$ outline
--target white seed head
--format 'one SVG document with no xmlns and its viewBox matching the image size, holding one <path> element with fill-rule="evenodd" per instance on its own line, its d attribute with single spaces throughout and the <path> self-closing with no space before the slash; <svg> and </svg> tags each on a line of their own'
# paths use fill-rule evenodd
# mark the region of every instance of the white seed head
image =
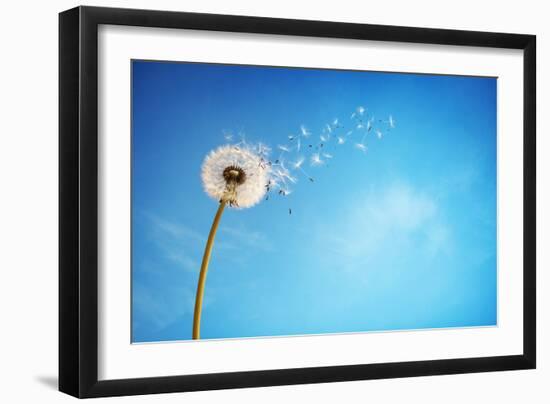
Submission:
<svg viewBox="0 0 550 404">
<path fill-rule="evenodd" d="M 264 159 L 249 147 L 226 145 L 218 148 L 207 155 L 203 163 L 201 176 L 205 192 L 211 197 L 219 201 L 225 201 L 231 206 L 242 208 L 248 208 L 260 202 L 266 191 L 265 185 L 269 182 L 270 167 L 264 163 Z"/>
</svg>

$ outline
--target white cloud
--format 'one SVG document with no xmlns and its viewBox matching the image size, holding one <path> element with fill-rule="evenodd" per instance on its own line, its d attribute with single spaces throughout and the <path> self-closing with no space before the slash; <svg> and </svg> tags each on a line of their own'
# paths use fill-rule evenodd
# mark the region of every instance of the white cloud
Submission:
<svg viewBox="0 0 550 404">
<path fill-rule="evenodd" d="M 337 221 L 337 227 L 320 231 L 323 236 L 325 247 L 340 256 L 352 259 L 360 257 L 370 257 L 381 254 L 395 254 L 398 248 L 414 248 L 431 256 L 447 250 L 450 237 L 450 230 L 446 225 L 435 198 L 404 183 L 394 183 L 383 189 L 373 189 L 355 199 L 342 209 L 346 212 L 342 220 Z"/>
</svg>

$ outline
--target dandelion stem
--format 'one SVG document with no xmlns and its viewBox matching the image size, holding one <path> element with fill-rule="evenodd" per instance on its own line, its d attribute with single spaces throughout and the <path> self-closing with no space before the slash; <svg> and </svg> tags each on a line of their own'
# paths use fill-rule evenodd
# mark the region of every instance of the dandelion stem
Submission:
<svg viewBox="0 0 550 404">
<path fill-rule="evenodd" d="M 207 241 L 202 261 L 196 295 L 194 311 L 193 331 L 192 338 L 195 339 L 200 339 L 200 327 L 202 307 L 203 298 L 207 272 L 215 237 L 221 217 L 227 202 L 222 199 L 219 206 L 213 221 Z"/>
</svg>

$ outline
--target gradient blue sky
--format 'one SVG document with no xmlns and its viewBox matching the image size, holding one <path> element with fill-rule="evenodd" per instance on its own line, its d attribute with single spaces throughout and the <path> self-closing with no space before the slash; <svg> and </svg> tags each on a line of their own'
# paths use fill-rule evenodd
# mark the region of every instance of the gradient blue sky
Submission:
<svg viewBox="0 0 550 404">
<path fill-rule="evenodd" d="M 194 298 L 202 253 L 217 204 L 203 192 L 200 177 L 201 162 L 209 151 L 224 143 L 223 130 L 245 133 L 249 141 L 261 141 L 275 147 L 305 124 L 317 138 L 323 126 L 336 117 L 349 129 L 351 113 L 361 104 L 377 117 L 385 120 L 391 113 L 397 126 L 380 140 L 373 136 L 367 137 L 368 153 L 362 153 L 350 144 L 328 146 L 334 158 L 322 167 L 307 167 L 316 182 L 312 183 L 302 177 L 289 198 L 273 197 L 248 210 L 226 210 L 217 236 L 207 280 L 201 330 L 201 338 L 225 338 L 496 325 L 496 78 L 487 78 L 135 61 L 132 65 L 132 342 L 182 340 L 191 338 Z"/>
</svg>

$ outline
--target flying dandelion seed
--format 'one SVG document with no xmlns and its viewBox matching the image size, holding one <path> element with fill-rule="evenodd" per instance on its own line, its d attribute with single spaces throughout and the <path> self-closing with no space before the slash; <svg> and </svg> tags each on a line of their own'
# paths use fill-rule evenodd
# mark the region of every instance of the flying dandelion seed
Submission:
<svg viewBox="0 0 550 404">
<path fill-rule="evenodd" d="M 231 142 L 233 139 L 233 134 L 231 132 L 223 131 L 223 136 L 226 141 Z"/>
<path fill-rule="evenodd" d="M 367 149 L 367 146 L 365 144 L 361 143 L 356 143 L 355 146 L 357 149 L 365 153 L 366 153 Z"/>
<path fill-rule="evenodd" d="M 278 145 L 278 149 L 282 151 L 283 152 L 288 152 L 286 153 L 290 152 L 290 148 L 288 146 L 284 145 Z"/>
<path fill-rule="evenodd" d="M 319 166 L 323 164 L 324 163 L 319 153 L 315 153 L 311 155 L 310 161 L 312 166 Z"/>
<path fill-rule="evenodd" d="M 375 132 L 379 140 L 380 139 L 381 139 L 383 135 L 381 131 L 380 130 L 376 130 Z"/>
<path fill-rule="evenodd" d="M 294 169 L 300 169 L 302 166 L 305 160 L 305 158 L 303 157 L 301 157 L 292 165 Z"/>
<path fill-rule="evenodd" d="M 323 142 L 327 142 L 330 138 L 330 136 L 320 135 L 320 140 Z"/>
<path fill-rule="evenodd" d="M 200 339 L 200 327 L 202 307 L 206 277 L 214 240 L 224 208 L 228 206 L 242 209 L 254 206 L 262 200 L 268 188 L 270 171 L 268 167 L 261 167 L 262 157 L 249 147 L 222 146 L 207 155 L 202 166 L 201 176 L 204 189 L 207 194 L 220 203 L 212 224 L 205 248 L 201 266 L 195 301 L 192 339 Z"/>
<path fill-rule="evenodd" d="M 322 154 L 323 156 L 324 157 L 328 159 L 332 159 L 334 157 L 330 154 L 328 153 L 324 153 Z"/>
<path fill-rule="evenodd" d="M 391 129 L 395 128 L 395 122 L 392 116 L 393 115 L 390 115 L 388 121 L 388 123 Z"/>
<path fill-rule="evenodd" d="M 291 182 L 292 183 L 296 183 L 297 180 L 296 177 L 292 176 L 289 170 L 284 167 L 285 166 L 281 164 L 280 168 L 278 168 L 275 172 L 277 177 L 281 179 L 281 180 L 285 185 L 287 180 Z"/>
<path fill-rule="evenodd" d="M 337 140 L 338 145 L 341 145 L 345 143 L 345 138 L 341 137 L 338 137 Z"/>
<path fill-rule="evenodd" d="M 301 172 L 307 177 L 310 182 L 314 182 L 314 179 L 306 172 L 302 166 L 305 161 L 305 158 L 303 157 L 299 157 L 298 160 L 293 163 L 291 167 L 295 170 L 299 170 Z"/>
<path fill-rule="evenodd" d="M 372 118 L 367 121 L 367 132 L 370 132 L 372 130 L 373 126 L 374 118 Z"/>
<path fill-rule="evenodd" d="M 308 138 L 311 134 L 308 130 L 304 125 L 301 125 L 300 127 L 301 135 L 306 138 Z"/>
<path fill-rule="evenodd" d="M 357 115 L 362 116 L 364 114 L 365 110 L 366 109 L 362 106 L 358 106 L 356 110 L 357 114 Z"/>
</svg>

